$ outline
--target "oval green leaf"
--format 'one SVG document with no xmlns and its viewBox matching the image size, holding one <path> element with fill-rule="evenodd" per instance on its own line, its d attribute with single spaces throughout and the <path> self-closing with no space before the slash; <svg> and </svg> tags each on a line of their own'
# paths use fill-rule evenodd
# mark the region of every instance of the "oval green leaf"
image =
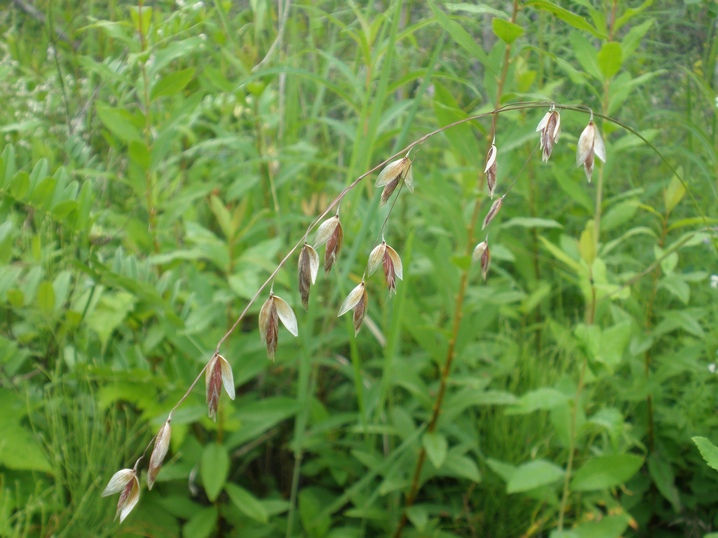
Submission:
<svg viewBox="0 0 718 538">
<path fill-rule="evenodd" d="M 571 490 L 576 491 L 591 491 L 605 489 L 617 486 L 624 483 L 629 479 L 639 470 L 643 463 L 643 458 L 639 456 L 630 454 L 603 456 L 592 459 L 585 463 L 575 474 L 571 482 Z"/>
<path fill-rule="evenodd" d="M 229 458 L 227 452 L 223 446 L 213 443 L 204 448 L 201 458 L 201 476 L 203 485 L 206 493 L 210 501 L 214 502 L 223 488 L 229 471 Z"/>
</svg>

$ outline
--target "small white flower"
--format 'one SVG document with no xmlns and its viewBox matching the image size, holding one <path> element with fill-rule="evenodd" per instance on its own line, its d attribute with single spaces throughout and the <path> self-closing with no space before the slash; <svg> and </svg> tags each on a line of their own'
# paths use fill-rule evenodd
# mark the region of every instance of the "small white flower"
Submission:
<svg viewBox="0 0 718 538">
<path fill-rule="evenodd" d="M 714 274 L 710 276 L 710 287 L 714 289 L 718 289 L 718 274 Z"/>
</svg>

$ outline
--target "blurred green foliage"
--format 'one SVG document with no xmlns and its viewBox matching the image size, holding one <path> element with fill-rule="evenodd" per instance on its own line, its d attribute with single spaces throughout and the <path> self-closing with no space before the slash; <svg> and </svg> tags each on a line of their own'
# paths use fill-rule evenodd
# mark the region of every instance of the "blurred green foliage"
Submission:
<svg viewBox="0 0 718 538">
<path fill-rule="evenodd" d="M 22 0 L 0 12 L 0 306 L 0 537 L 43 536 L 310 536 L 381 536 L 393 533 L 406 509 L 404 536 L 656 536 L 705 536 L 718 528 L 716 365 L 718 361 L 718 225 L 717 6 L 709 1 L 538 0 L 495 3 L 252 0 L 248 2 Z M 589 186 L 573 155 L 586 114 L 564 111 L 561 137 L 548 164 L 539 162 L 535 129 L 546 108 L 505 112 L 495 117 L 499 195 L 512 188 L 490 229 L 492 264 L 487 284 L 466 257 L 467 227 L 475 202 L 490 207 L 482 186 L 485 151 L 493 136 L 491 119 L 462 124 L 428 140 L 412 153 L 416 191 L 382 207 L 371 179 L 355 188 L 340 204 L 345 243 L 335 270 L 317 280 L 304 314 L 296 284 L 296 256 L 278 274 L 272 286 L 299 314 L 299 338 L 280 329 L 276 362 L 269 362 L 258 334 L 256 303 L 221 349 L 233 367 L 237 399 L 222 398 L 216 424 L 207 418 L 203 390 L 195 389 L 173 417 L 170 453 L 152 491 L 143 489 L 139 504 L 123 525 L 113 524 L 115 498 L 99 497 L 114 471 L 132 466 L 249 300 L 312 221 L 349 182 L 421 136 L 454 121 L 494 109 L 496 102 L 548 101 L 589 107 L 639 131 L 680 173 L 683 184 L 648 146 L 616 124 L 596 119 L 607 146 L 608 162 L 597 166 Z M 404 279 L 390 298 L 380 274 L 368 279 L 369 309 L 364 328 L 355 339 L 351 320 L 335 317 L 340 302 L 358 282 L 391 207 L 384 235 L 404 260 Z M 458 330 L 452 329 L 462 273 L 468 278 Z M 420 453 L 426 455 L 411 507 L 405 504 Z M 434 431 L 426 428 L 443 381 L 447 388 Z M 455 358 L 447 378 L 441 375 L 451 341 Z"/>
</svg>

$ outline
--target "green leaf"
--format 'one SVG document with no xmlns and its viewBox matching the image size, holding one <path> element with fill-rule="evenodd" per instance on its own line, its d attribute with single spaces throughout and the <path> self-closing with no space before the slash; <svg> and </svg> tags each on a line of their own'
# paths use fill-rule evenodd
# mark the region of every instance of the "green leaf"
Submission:
<svg viewBox="0 0 718 538">
<path fill-rule="evenodd" d="M 607 79 L 614 77 L 619 72 L 622 65 L 623 57 L 622 49 L 620 44 L 616 42 L 607 42 L 603 44 L 597 56 L 598 64 L 603 75 Z"/>
<path fill-rule="evenodd" d="M 22 200 L 27 195 L 30 188 L 30 181 L 29 174 L 24 171 L 19 171 L 12 178 L 9 186 L 10 194 L 17 199 Z"/>
<path fill-rule="evenodd" d="M 680 202 L 686 194 L 686 189 L 683 183 L 674 174 L 667 188 L 664 192 L 664 202 L 667 212 L 670 213 Z"/>
<path fill-rule="evenodd" d="M 37 296 L 37 302 L 39 310 L 45 315 L 50 315 L 54 309 L 55 305 L 55 292 L 52 283 L 48 281 L 43 281 L 39 286 Z"/>
<path fill-rule="evenodd" d="M 248 491 L 232 483 L 225 484 L 225 490 L 233 504 L 243 513 L 247 516 L 259 522 L 264 523 L 268 523 L 268 515 L 263 505 Z"/>
<path fill-rule="evenodd" d="M 37 471 L 51 473 L 52 469 L 35 437 L 31 431 L 22 426 L 21 422 L 26 413 L 26 404 L 20 400 L 16 394 L 9 390 L 0 388 L 0 426 L 0 466 L 10 469 Z"/>
<path fill-rule="evenodd" d="M 664 313 L 665 317 L 654 329 L 655 336 L 661 336 L 677 329 L 681 329 L 699 338 L 705 338 L 705 332 L 700 324 L 698 317 L 698 313 L 691 310 L 666 310 Z"/>
<path fill-rule="evenodd" d="M 632 221 L 638 209 L 638 201 L 634 200 L 628 200 L 612 206 L 605 214 L 601 220 L 601 232 L 607 232 L 619 227 L 624 224 Z"/>
<path fill-rule="evenodd" d="M 331 526 L 331 517 L 325 512 L 324 508 L 330 504 L 333 498 L 328 492 L 322 488 L 309 486 L 302 488 L 299 494 L 299 514 L 307 536 L 310 538 L 325 536 Z"/>
<path fill-rule="evenodd" d="M 548 410 L 564 404 L 569 400 L 569 397 L 555 389 L 549 388 L 539 388 L 523 395 L 515 406 L 508 407 L 506 414 L 528 414 L 538 410 Z"/>
<path fill-rule="evenodd" d="M 636 49 L 647 32 L 654 23 L 654 19 L 649 19 L 636 26 L 634 26 L 629 30 L 621 41 L 621 45 L 624 57 L 627 58 L 631 56 Z"/>
<path fill-rule="evenodd" d="M 407 516 L 409 520 L 416 528 L 419 532 L 423 532 L 428 522 L 429 518 L 429 508 L 425 505 L 414 505 L 407 510 Z"/>
<path fill-rule="evenodd" d="M 461 156 L 474 167 L 478 168 L 483 157 L 472 128 L 468 123 L 464 123 L 443 132 L 448 139 L 455 150 Z M 439 124 L 445 126 L 459 120 L 466 118 L 467 114 L 461 109 L 450 92 L 440 83 L 434 82 L 435 93 L 434 94 L 434 111 Z"/>
<path fill-rule="evenodd" d="M 581 468 L 577 470 L 571 482 L 571 490 L 576 491 L 592 491 L 615 487 L 627 482 L 640 468 L 644 461 L 642 457 L 631 454 L 603 456 L 588 460 Z"/>
<path fill-rule="evenodd" d="M 151 94 L 151 100 L 155 100 L 161 97 L 173 95 L 183 90 L 195 75 L 195 67 L 190 67 L 168 75 L 162 78 L 152 87 Z"/>
<path fill-rule="evenodd" d="M 658 490 L 671 504 L 676 513 L 680 513 L 681 509 L 681 503 L 678 489 L 675 483 L 675 475 L 671 463 L 662 458 L 655 451 L 649 455 L 647 462 L 649 472 Z"/>
<path fill-rule="evenodd" d="M 501 225 L 501 228 L 520 227 L 533 229 L 534 228 L 563 228 L 563 225 L 557 221 L 552 219 L 521 217 L 515 217 L 508 220 Z"/>
<path fill-rule="evenodd" d="M 672 273 L 662 278 L 659 283 L 659 288 L 665 289 L 680 300 L 685 304 L 689 303 L 690 297 L 690 286 L 683 279 L 680 274 Z"/>
<path fill-rule="evenodd" d="M 705 437 L 695 436 L 697 437 L 692 437 L 693 442 L 695 443 L 708 466 L 717 471 L 718 471 L 718 448 Z"/>
<path fill-rule="evenodd" d="M 459 478 L 465 478 L 477 483 L 481 481 L 481 474 L 475 462 L 466 456 L 457 454 L 454 450 L 447 455 L 447 456 L 440 473 L 443 476 L 451 476 Z"/>
<path fill-rule="evenodd" d="M 538 459 L 518 466 L 512 474 L 507 484 L 507 493 L 525 492 L 539 487 L 551 484 L 563 478 L 566 472 L 560 467 L 548 461 Z"/>
<path fill-rule="evenodd" d="M 422 443 L 429 459 L 437 470 L 443 465 L 446 458 L 448 450 L 448 444 L 446 439 L 442 434 L 434 432 L 433 433 L 427 432 L 423 435 Z"/>
<path fill-rule="evenodd" d="M 601 33 L 584 18 L 570 11 L 551 2 L 543 0 L 533 0 L 535 1 L 526 2 L 524 5 L 547 11 L 575 28 L 591 33 L 593 36 L 601 39 L 607 37 Z"/>
<path fill-rule="evenodd" d="M 124 321 L 127 315 L 134 307 L 136 300 L 135 296 L 126 292 L 118 292 L 116 293 L 104 293 L 101 297 L 99 302 L 92 313 L 87 319 L 88 326 L 96 332 L 103 347 L 105 347 L 111 335 Z"/>
<path fill-rule="evenodd" d="M 96 111 L 101 121 L 111 133 L 124 142 L 128 142 L 135 141 L 142 142 L 143 138 L 140 131 L 134 123 L 131 115 L 126 111 L 122 109 L 114 108 L 104 103 L 98 102 L 96 106 Z"/>
<path fill-rule="evenodd" d="M 450 18 L 434 4 L 434 0 L 428 0 L 428 4 L 432 11 L 437 21 L 453 40 L 468 52 L 475 58 L 485 66 L 488 64 L 488 57 L 482 48 L 478 45 L 473 37 L 459 24 Z"/>
<path fill-rule="evenodd" d="M 581 269 L 581 265 L 568 254 L 560 248 L 549 241 L 549 240 L 542 236 L 539 236 L 539 238 L 545 247 L 550 251 L 553 256 L 566 265 L 571 268 L 574 272 L 578 273 Z"/>
<path fill-rule="evenodd" d="M 585 39 L 585 36 L 576 32 L 572 32 L 569 38 L 572 47 L 576 58 L 585 72 L 589 74 L 596 79 L 601 80 L 602 74 L 598 63 L 597 52 L 589 40 Z"/>
<path fill-rule="evenodd" d="M 221 445 L 214 443 L 210 443 L 204 449 L 201 456 L 201 464 L 200 468 L 202 481 L 206 494 L 210 501 L 214 502 L 223 488 L 229 471 L 229 458 L 226 449 Z"/>
<path fill-rule="evenodd" d="M 150 153 L 144 141 L 139 141 L 133 140 L 129 142 L 128 149 L 128 153 L 131 161 L 138 165 L 143 171 L 149 170 L 151 166 L 151 162 Z"/>
<path fill-rule="evenodd" d="M 212 534 L 217 525 L 218 513 L 217 508 L 213 506 L 202 509 L 192 516 L 183 527 L 182 532 L 183 538 L 206 538 Z"/>
<path fill-rule="evenodd" d="M 572 529 L 572 536 L 576 538 L 619 538 L 625 535 L 624 533 L 632 518 L 624 513 L 622 514 L 603 517 L 598 520 L 585 522 L 580 524 Z M 552 533 L 551 538 L 555 538 Z"/>
<path fill-rule="evenodd" d="M 593 219 L 586 222 L 586 226 L 580 237 L 579 244 L 579 251 L 584 262 L 590 267 L 596 259 L 596 251 L 595 228 Z"/>
<path fill-rule="evenodd" d="M 492 19 L 492 27 L 495 35 L 508 44 L 512 43 L 524 33 L 524 29 L 516 24 L 497 17 Z"/>
</svg>

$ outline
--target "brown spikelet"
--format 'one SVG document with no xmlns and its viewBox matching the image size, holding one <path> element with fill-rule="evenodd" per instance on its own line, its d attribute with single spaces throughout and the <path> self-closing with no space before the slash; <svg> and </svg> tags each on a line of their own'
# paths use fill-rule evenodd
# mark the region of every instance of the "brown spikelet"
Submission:
<svg viewBox="0 0 718 538">
<path fill-rule="evenodd" d="M 318 271 L 319 263 L 319 258 L 315 249 L 306 243 L 300 253 L 298 265 L 298 286 L 303 306 L 307 311 L 308 307 L 309 295 L 311 285 L 315 283 Z"/>
<path fill-rule="evenodd" d="M 482 225 L 482 230 L 488 226 L 496 216 L 499 212 L 502 206 L 505 195 L 494 201 L 485 218 Z"/>
<path fill-rule="evenodd" d="M 486 174 L 487 186 L 490 197 L 493 198 L 495 192 L 497 181 L 497 149 L 493 142 L 487 154 L 486 160 L 486 164 L 484 172 Z"/>
<path fill-rule="evenodd" d="M 384 206 L 391 196 L 398 185 L 399 185 L 400 179 L 396 178 L 386 185 L 383 190 L 381 196 L 380 202 L 380 206 Z"/>
<path fill-rule="evenodd" d="M 343 231 L 341 223 L 339 222 L 327 242 L 324 260 L 324 267 L 325 273 L 329 273 L 329 272 L 334 264 L 341 249 L 343 242 Z"/>
<path fill-rule="evenodd" d="M 206 377 L 206 400 L 208 408 L 208 415 L 212 420 L 216 420 L 216 416 L 221 390 L 222 382 L 221 369 L 216 356 L 214 356 L 207 367 L 205 375 Z"/>
<path fill-rule="evenodd" d="M 171 436 L 171 432 L 170 419 L 168 418 L 165 422 L 155 438 L 154 447 L 151 455 L 150 462 L 148 467 L 147 482 L 148 489 L 151 490 L 162 465 L 164 459 L 167 453 Z"/>
<path fill-rule="evenodd" d="M 541 120 L 536 129 L 540 136 L 540 148 L 542 151 L 542 161 L 547 162 L 551 155 L 555 143 L 558 142 L 560 134 L 560 113 L 552 107 Z"/>
<path fill-rule="evenodd" d="M 361 327 L 364 318 L 366 313 L 368 302 L 368 294 L 367 294 L 364 282 L 363 281 L 351 291 L 342 304 L 338 313 L 338 317 L 353 309 L 354 313 L 353 318 L 354 322 L 355 334 L 356 335 Z"/>
<path fill-rule="evenodd" d="M 271 293 L 269 299 L 265 302 L 260 311 L 259 318 L 259 325 L 261 338 L 266 343 L 268 358 L 274 362 L 278 337 L 278 316 L 276 307 Z"/>
<path fill-rule="evenodd" d="M 481 257 L 481 268 L 483 280 L 486 281 L 490 265 L 491 259 L 490 249 L 487 243 L 485 249 Z"/>
<path fill-rule="evenodd" d="M 395 190 L 403 181 L 409 191 L 414 193 L 414 186 L 412 168 L 412 161 L 407 157 L 396 160 L 390 163 L 380 172 L 375 185 L 377 187 L 384 187 L 381 197 L 380 206 L 383 206 L 389 199 Z"/>
</svg>

